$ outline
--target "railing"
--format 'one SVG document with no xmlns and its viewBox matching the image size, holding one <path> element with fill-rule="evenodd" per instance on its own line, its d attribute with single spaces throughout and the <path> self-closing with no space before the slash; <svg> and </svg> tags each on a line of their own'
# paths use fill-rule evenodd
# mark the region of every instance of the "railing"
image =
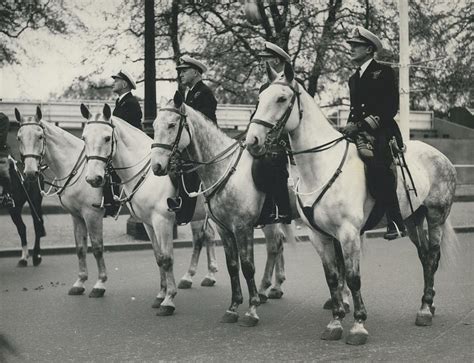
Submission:
<svg viewBox="0 0 474 363">
<path fill-rule="evenodd" d="M 31 116 L 35 114 L 37 105 L 41 107 L 44 119 L 54 123 L 58 126 L 68 129 L 82 129 L 85 120 L 82 117 L 80 111 L 80 101 L 58 101 L 44 102 L 7 100 L 0 102 L 0 111 L 6 114 L 11 120 L 15 120 L 14 111 L 15 107 L 19 109 L 23 116 Z M 245 129 L 255 108 L 253 105 L 218 104 L 216 114 L 219 126 L 226 129 L 241 130 Z M 433 124 L 434 116 L 432 111 L 410 111 L 410 129 L 428 130 L 433 128 Z M 112 100 L 106 101 L 102 100 L 82 101 L 93 113 L 101 112 L 104 104 L 106 102 L 113 107 L 116 101 Z M 330 120 L 337 126 L 343 126 L 346 122 L 350 111 L 345 109 L 339 109 L 335 117 L 330 117 Z M 398 120 L 399 114 L 394 118 Z M 143 110 L 143 101 L 141 104 Z"/>
</svg>

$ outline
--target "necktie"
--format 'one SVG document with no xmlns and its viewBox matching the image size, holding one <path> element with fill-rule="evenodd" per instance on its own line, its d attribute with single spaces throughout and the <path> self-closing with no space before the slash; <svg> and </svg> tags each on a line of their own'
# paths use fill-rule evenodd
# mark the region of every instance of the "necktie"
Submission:
<svg viewBox="0 0 474 363">
<path fill-rule="evenodd" d="M 119 98 L 117 98 L 116 101 L 115 105 L 116 104 L 117 107 L 119 103 Z"/>
<path fill-rule="evenodd" d="M 359 67 L 358 67 L 355 74 L 356 80 L 359 80 L 360 78 L 360 72 L 361 68 Z"/>
</svg>

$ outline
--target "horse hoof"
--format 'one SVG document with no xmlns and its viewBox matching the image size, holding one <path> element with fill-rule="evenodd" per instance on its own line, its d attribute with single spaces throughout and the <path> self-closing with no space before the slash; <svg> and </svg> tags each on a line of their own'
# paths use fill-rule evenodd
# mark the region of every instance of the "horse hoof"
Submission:
<svg viewBox="0 0 474 363">
<path fill-rule="evenodd" d="M 181 289 L 187 289 L 191 288 L 192 284 L 192 281 L 184 280 L 180 280 L 179 285 L 178 283 L 178 288 Z"/>
<path fill-rule="evenodd" d="M 259 321 L 259 319 L 249 315 L 245 315 L 242 319 L 239 320 L 239 326 L 248 327 L 253 327 L 257 325 Z"/>
<path fill-rule="evenodd" d="M 93 288 L 90 293 L 89 296 L 91 298 L 99 298 L 103 297 L 105 293 L 105 289 Z"/>
<path fill-rule="evenodd" d="M 267 302 L 268 298 L 265 294 L 259 293 L 258 295 L 260 300 L 260 304 L 263 304 Z"/>
<path fill-rule="evenodd" d="M 282 291 L 278 289 L 273 288 L 269 290 L 268 297 L 270 299 L 280 299 L 283 295 L 283 291 Z"/>
<path fill-rule="evenodd" d="M 174 311 L 175 311 L 175 307 L 171 306 L 165 306 L 161 305 L 159 308 L 158 312 L 155 314 L 158 316 L 169 316 L 173 315 Z"/>
<path fill-rule="evenodd" d="M 164 300 L 164 298 L 160 298 L 156 297 L 152 305 L 152 308 L 160 308 L 161 305 Z"/>
<path fill-rule="evenodd" d="M 326 328 L 322 334 L 321 337 L 322 340 L 340 340 L 342 336 L 343 330 L 342 326 L 338 326 L 340 327 L 330 328 Z"/>
<path fill-rule="evenodd" d="M 203 279 L 201 283 L 201 286 L 210 287 L 214 286 L 216 282 L 216 280 L 211 279 L 206 277 L 206 278 Z"/>
<path fill-rule="evenodd" d="M 223 316 L 220 321 L 222 323 L 235 323 L 237 322 L 239 317 L 237 312 L 233 312 L 227 311 L 226 312 Z"/>
<path fill-rule="evenodd" d="M 432 324 L 432 318 L 433 316 L 430 311 L 422 311 L 417 313 L 415 324 L 418 326 L 431 326 Z"/>
<path fill-rule="evenodd" d="M 37 256 L 33 256 L 33 265 L 36 266 L 40 265 L 42 261 L 42 257 L 39 255 Z"/>
<path fill-rule="evenodd" d="M 330 298 L 324 303 L 323 308 L 323 309 L 328 310 L 332 310 L 333 306 L 332 299 Z M 350 305 L 347 303 L 343 302 L 344 309 L 346 314 L 350 312 Z"/>
<path fill-rule="evenodd" d="M 366 331 L 359 331 L 352 333 L 351 331 L 347 337 L 346 342 L 346 343 L 350 345 L 363 345 L 367 342 L 368 336 L 368 332 Z"/>
<path fill-rule="evenodd" d="M 26 259 L 22 259 L 18 261 L 17 266 L 18 267 L 27 267 L 27 261 Z"/>
<path fill-rule="evenodd" d="M 82 295 L 84 293 L 85 289 L 84 287 L 74 287 L 74 286 L 69 290 L 68 295 L 75 295 L 73 296 Z"/>
</svg>

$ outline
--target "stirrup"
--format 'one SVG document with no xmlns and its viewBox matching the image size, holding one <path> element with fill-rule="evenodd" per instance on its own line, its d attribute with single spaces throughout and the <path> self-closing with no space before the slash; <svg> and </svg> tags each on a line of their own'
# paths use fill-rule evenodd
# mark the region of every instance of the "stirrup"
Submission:
<svg viewBox="0 0 474 363">
<path fill-rule="evenodd" d="M 94 203 L 93 202 L 92 207 L 100 209 L 104 208 L 104 197 L 102 197 L 101 202 L 100 204 L 96 203 Z"/>
<path fill-rule="evenodd" d="M 405 237 L 407 233 L 406 230 L 400 230 L 397 224 L 393 221 L 390 222 L 395 226 L 395 230 L 391 231 L 388 230 L 388 228 L 387 226 L 387 231 L 384 235 L 384 239 L 391 240 L 393 240 L 399 238 Z"/>
</svg>

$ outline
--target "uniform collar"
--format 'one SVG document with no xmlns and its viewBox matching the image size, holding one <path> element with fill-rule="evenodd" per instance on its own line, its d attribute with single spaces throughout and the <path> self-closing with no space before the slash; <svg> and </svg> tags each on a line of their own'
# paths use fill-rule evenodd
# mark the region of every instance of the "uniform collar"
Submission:
<svg viewBox="0 0 474 363">
<path fill-rule="evenodd" d="M 371 58 L 365 62 L 359 67 L 360 69 L 360 76 L 361 78 L 363 74 L 370 64 L 372 62 L 373 58 Z"/>
<path fill-rule="evenodd" d="M 125 93 L 120 96 L 119 95 L 118 102 L 122 101 L 123 98 L 127 95 L 131 93 L 131 91 L 129 91 Z"/>
</svg>

